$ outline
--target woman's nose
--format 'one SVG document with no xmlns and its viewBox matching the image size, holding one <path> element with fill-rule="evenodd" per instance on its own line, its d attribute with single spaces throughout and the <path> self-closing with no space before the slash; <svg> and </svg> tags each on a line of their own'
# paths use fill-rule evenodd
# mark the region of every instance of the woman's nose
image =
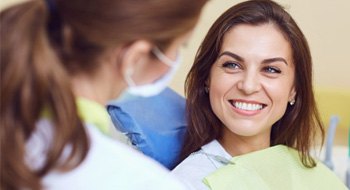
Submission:
<svg viewBox="0 0 350 190">
<path fill-rule="evenodd" d="M 238 83 L 238 89 L 242 91 L 245 94 L 252 94 L 259 91 L 261 88 L 261 82 L 259 78 L 259 76 L 256 72 L 250 71 L 244 74 Z"/>
</svg>

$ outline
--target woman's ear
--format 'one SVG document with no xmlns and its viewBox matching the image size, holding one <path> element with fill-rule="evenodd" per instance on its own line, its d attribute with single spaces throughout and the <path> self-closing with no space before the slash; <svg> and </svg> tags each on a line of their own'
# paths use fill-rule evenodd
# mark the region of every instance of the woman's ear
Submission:
<svg viewBox="0 0 350 190">
<path fill-rule="evenodd" d="M 295 87 L 293 86 L 291 90 L 289 95 L 289 99 L 287 100 L 291 101 L 295 101 L 296 93 Z"/>
<path fill-rule="evenodd" d="M 206 87 L 209 87 L 210 84 L 209 79 L 207 79 L 204 84 Z"/>
<path fill-rule="evenodd" d="M 152 48 L 152 44 L 150 42 L 143 40 L 138 40 L 134 42 L 123 48 L 121 52 L 120 51 L 120 56 L 118 60 L 119 62 L 119 68 L 122 74 L 128 72 L 134 73 L 137 72 L 138 68 L 142 68 L 143 66 L 147 61 L 150 57 Z"/>
</svg>

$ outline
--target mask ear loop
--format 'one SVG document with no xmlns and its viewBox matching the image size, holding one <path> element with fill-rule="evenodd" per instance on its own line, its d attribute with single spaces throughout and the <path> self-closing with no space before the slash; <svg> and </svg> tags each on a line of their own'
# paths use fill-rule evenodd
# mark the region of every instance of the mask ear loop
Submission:
<svg viewBox="0 0 350 190">
<path fill-rule="evenodd" d="M 132 68 L 128 67 L 125 72 L 125 73 L 122 74 L 125 81 L 129 87 L 133 87 L 137 85 L 136 84 L 131 77 L 133 75 L 134 71 Z M 130 45 L 128 44 L 124 45 L 121 49 L 121 52 L 117 58 L 117 62 L 121 63 L 123 55 L 124 57 L 126 50 L 126 48 Z"/>
<path fill-rule="evenodd" d="M 174 60 L 176 61 L 170 59 L 166 56 L 165 56 L 163 52 L 161 52 L 159 48 L 155 46 L 152 50 L 152 53 L 161 61 L 170 67 L 176 66 L 175 65 L 175 63 L 178 61 Z M 178 55 L 177 56 L 178 58 Z"/>
<path fill-rule="evenodd" d="M 127 72 L 124 74 L 124 79 L 128 85 L 129 86 L 131 87 L 136 86 L 135 82 L 133 81 L 131 77 L 133 73 L 133 70 L 129 68 L 125 71 Z"/>
</svg>

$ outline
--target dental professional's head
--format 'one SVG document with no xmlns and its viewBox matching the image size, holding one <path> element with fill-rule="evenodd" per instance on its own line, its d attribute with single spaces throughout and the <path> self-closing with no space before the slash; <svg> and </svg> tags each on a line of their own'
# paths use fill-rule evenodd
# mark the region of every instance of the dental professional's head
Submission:
<svg viewBox="0 0 350 190">
<path fill-rule="evenodd" d="M 321 131 L 322 137 L 324 132 L 315 103 L 312 84 L 312 61 L 308 44 L 302 32 L 291 16 L 277 3 L 267 0 L 253 0 L 240 3 L 230 8 L 217 19 L 208 32 L 198 51 L 193 65 L 187 77 L 185 86 L 189 123 L 185 146 L 182 153 L 183 159 L 192 152 L 197 150 L 203 145 L 214 139 L 218 139 L 225 143 L 227 139 L 239 137 L 243 138 L 260 137 L 267 139 L 268 145 L 283 144 L 297 149 L 302 152 L 301 159 L 305 166 L 312 167 L 315 163 L 308 154 L 317 130 Z"/>
<path fill-rule="evenodd" d="M 89 99 L 104 105 L 110 100 L 116 98 L 130 86 L 132 93 L 148 96 L 160 92 L 170 80 L 178 65 L 178 50 L 181 45 L 186 42 L 199 18 L 201 11 L 207 0 L 45 0 L 25 1 L 1 11 L 1 41 L 0 45 L 1 55 L 1 150 L 7 153 L 2 155 L 1 168 L 10 172 L 5 175 L 1 175 L 1 181 L 6 181 L 0 186 L 4 189 L 20 189 L 24 187 L 30 189 L 42 189 L 40 179 L 53 169 L 60 167 L 66 171 L 79 165 L 85 157 L 89 148 L 89 144 L 81 118 L 78 116 L 75 98 L 79 96 Z M 36 122 L 43 116 L 43 112 L 49 112 L 55 134 L 53 139 L 54 145 L 47 154 L 48 160 L 44 162 L 41 168 L 34 172 L 24 162 L 26 142 L 36 130 Z M 59 158 L 68 144 L 72 151 L 64 157 L 70 158 L 63 161 Z"/>
<path fill-rule="evenodd" d="M 62 55 L 66 68 L 73 76 L 77 75 L 79 80 L 81 75 L 90 74 L 96 74 L 96 78 L 102 76 L 115 84 L 109 87 L 111 93 L 109 98 L 115 98 L 128 87 L 131 87 L 130 92 L 139 95 L 149 96 L 158 93 L 167 83 L 171 77 L 161 84 L 154 88 L 134 89 L 137 87 L 153 83 L 159 79 L 165 74 L 172 75 L 178 66 L 178 50 L 189 38 L 194 27 L 198 20 L 202 8 L 207 0 L 202 0 L 191 2 L 183 0 L 165 1 L 156 0 L 136 1 L 123 0 L 119 1 L 104 0 L 100 1 L 83 1 L 77 0 L 68 2 L 59 0 L 55 2 L 57 6 L 57 10 L 62 22 L 60 30 L 55 31 L 55 35 L 62 36 L 54 41 L 56 46 L 62 46 Z M 149 90 L 154 92 L 146 92 Z"/>
</svg>

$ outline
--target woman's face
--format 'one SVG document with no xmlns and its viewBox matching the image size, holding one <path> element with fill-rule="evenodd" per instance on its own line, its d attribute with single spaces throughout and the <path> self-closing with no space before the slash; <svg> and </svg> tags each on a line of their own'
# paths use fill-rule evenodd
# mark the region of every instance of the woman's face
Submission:
<svg viewBox="0 0 350 190">
<path fill-rule="evenodd" d="M 229 141 L 233 138 L 260 139 L 259 142 L 269 143 L 271 127 L 277 121 L 284 115 L 288 102 L 293 99 L 295 95 L 294 86 L 294 75 L 295 71 L 290 44 L 273 24 L 265 24 L 257 26 L 242 24 L 232 28 L 225 34 L 219 55 L 210 72 L 210 77 L 208 83 L 211 108 L 224 125 L 223 138 Z"/>
</svg>

